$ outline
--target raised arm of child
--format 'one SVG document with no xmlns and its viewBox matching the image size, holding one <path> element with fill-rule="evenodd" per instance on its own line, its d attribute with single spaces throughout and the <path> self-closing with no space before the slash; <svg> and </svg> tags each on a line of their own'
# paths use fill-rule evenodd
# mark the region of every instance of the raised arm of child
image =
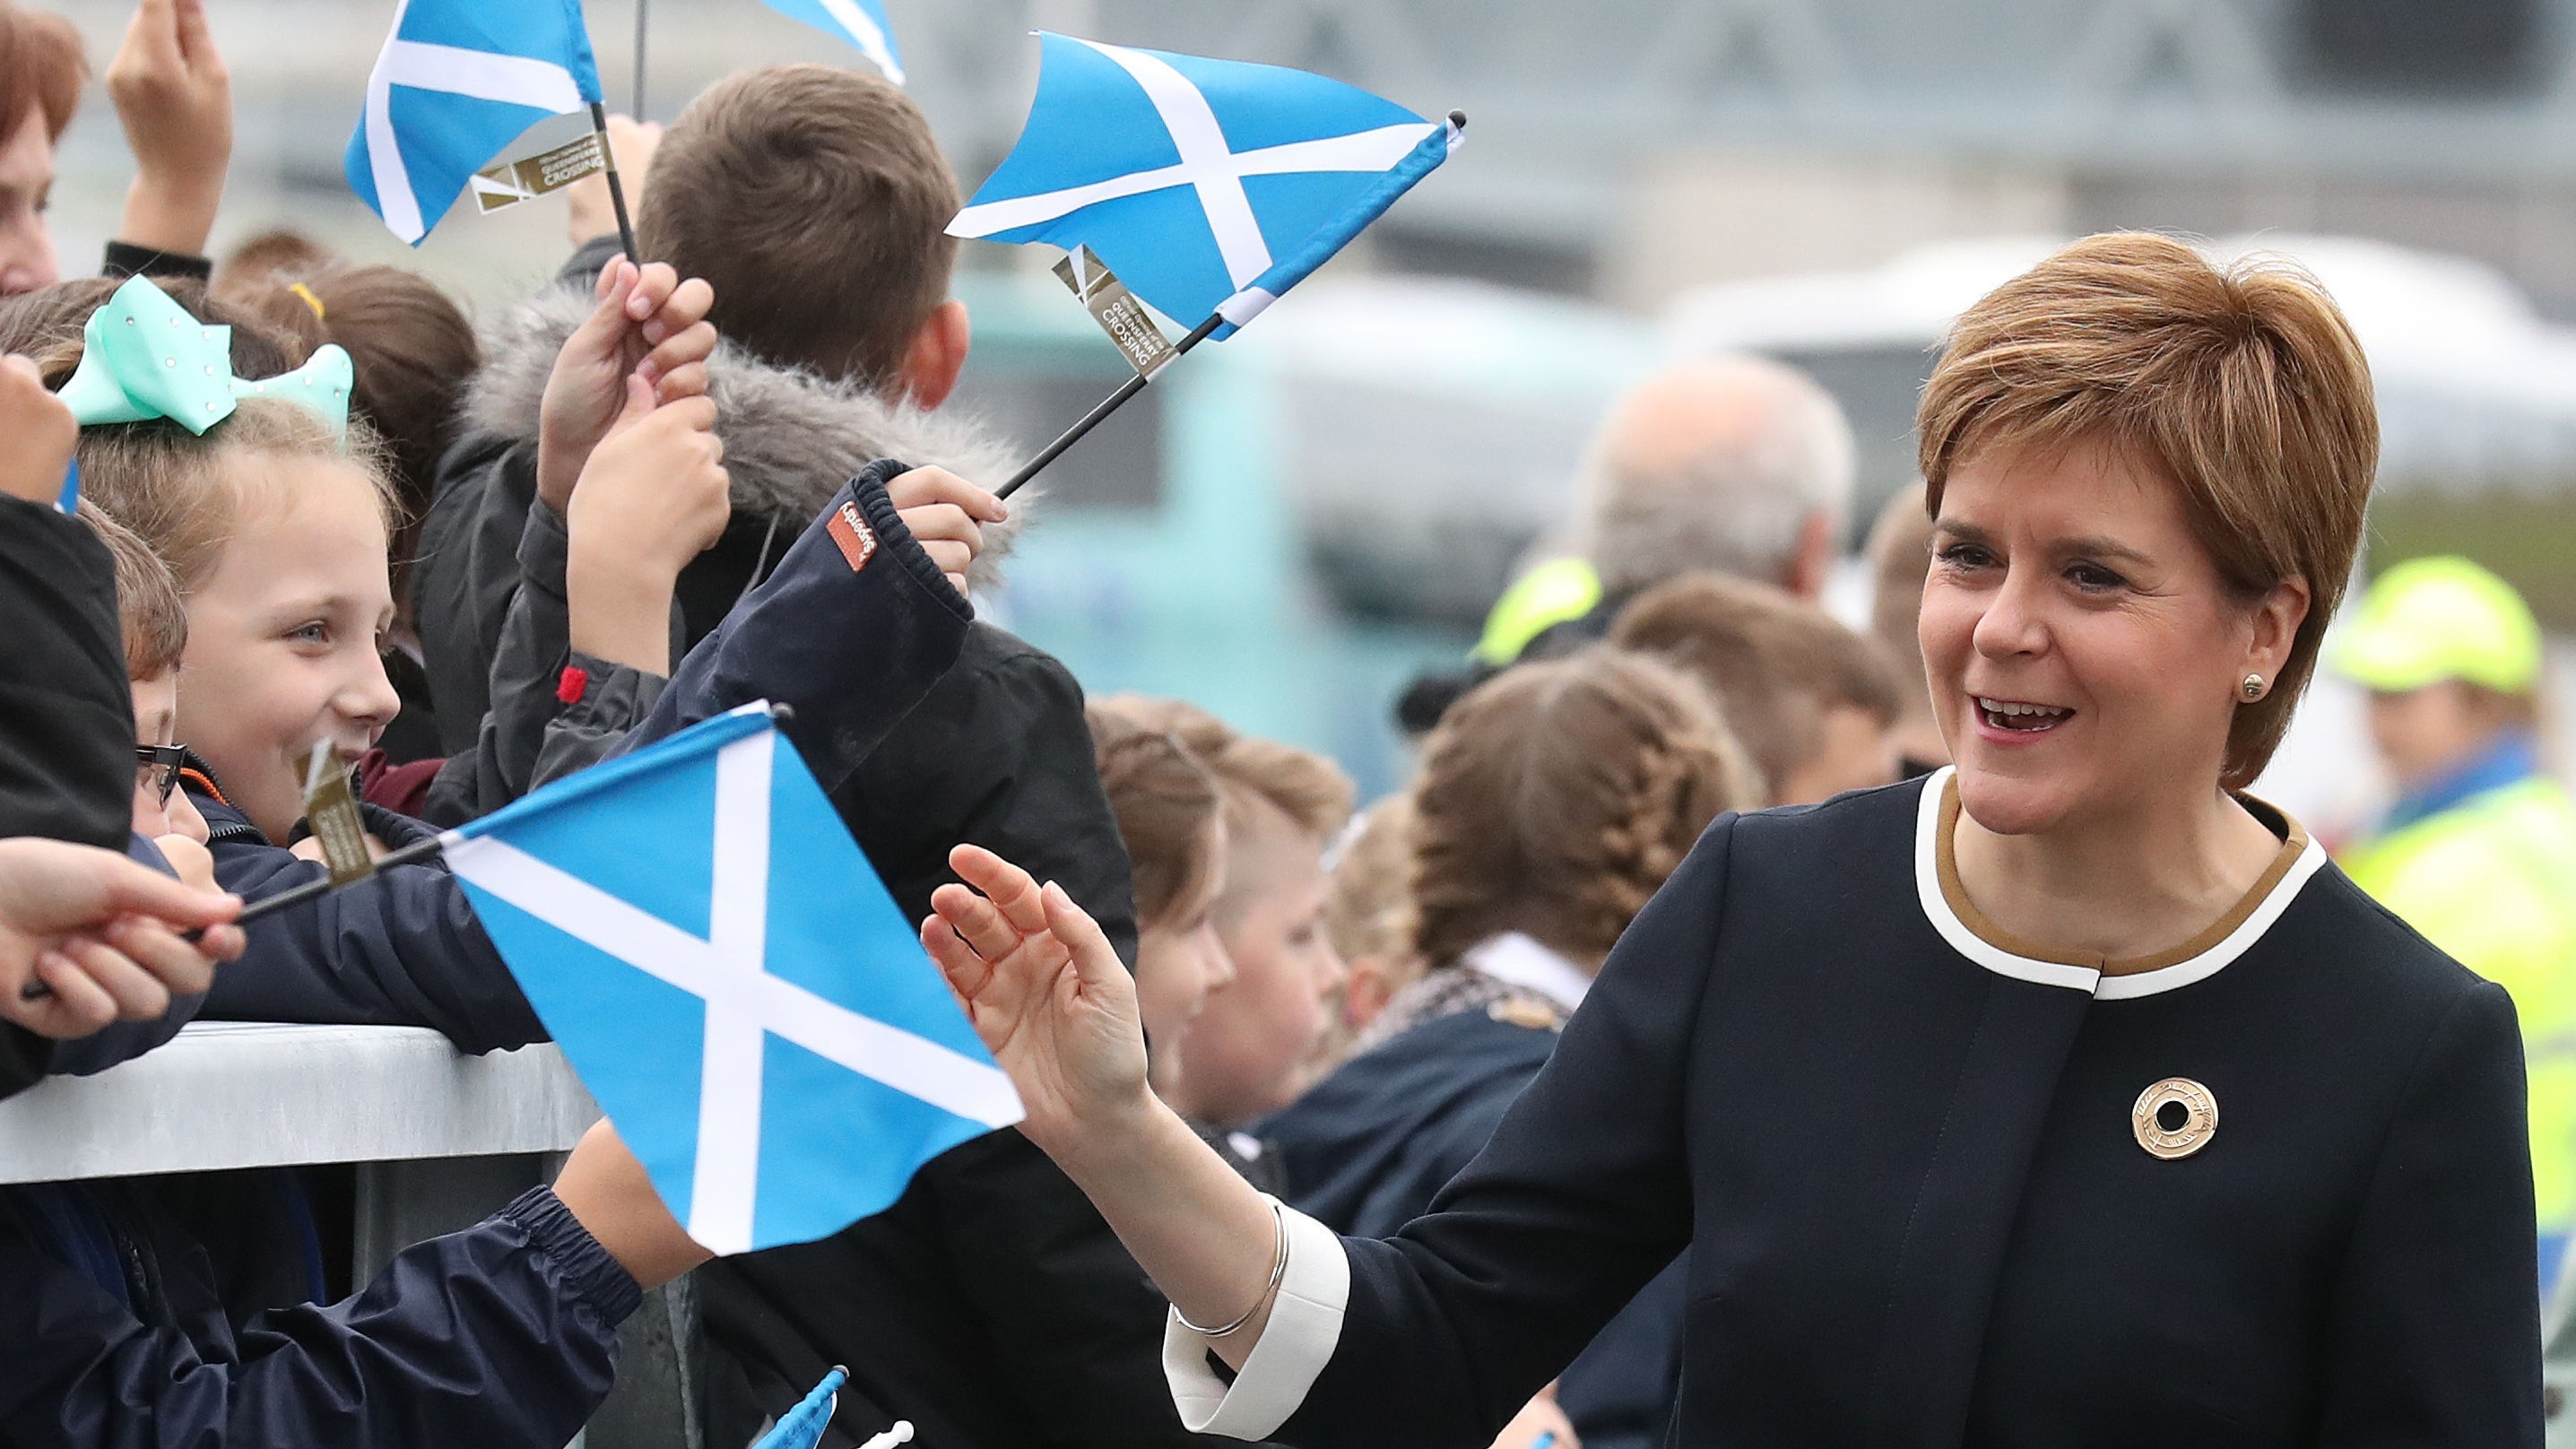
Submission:
<svg viewBox="0 0 2576 1449">
<path fill-rule="evenodd" d="M 8 440 L 0 449 L 0 494 L 34 503 L 51 504 L 60 495 L 77 440 L 78 426 L 68 408 L 43 383 L 37 365 L 25 356 L 0 356 L 0 437 Z"/>
<path fill-rule="evenodd" d="M 195 259 L 204 255 L 223 191 L 233 140 L 233 114 L 227 67 L 210 34 L 203 0 L 141 0 L 104 79 L 138 167 L 127 196 L 118 241 L 143 253 Z"/>
<path fill-rule="evenodd" d="M 541 402 L 537 478 L 538 497 L 560 513 L 566 510 L 588 457 L 627 411 L 629 378 L 640 376 L 662 404 L 706 392 L 706 363 L 718 340 L 713 325 L 705 320 L 714 303 L 713 289 L 702 279 L 681 279 L 670 265 L 655 262 L 639 268 L 620 258 L 601 271 L 595 288 L 597 306 L 559 351 Z"/>
<path fill-rule="evenodd" d="M 961 592 L 966 570 L 982 543 L 982 525 L 1006 518 L 1008 509 L 983 489 L 938 469 L 906 470 L 893 460 L 879 460 L 846 484 L 786 551 L 772 575 L 743 598 L 687 656 L 620 750 L 636 747 L 751 700 L 767 699 L 793 709 L 785 730 L 826 792 L 838 787 L 949 670 L 963 648 L 973 611 Z"/>
<path fill-rule="evenodd" d="M 681 570 L 721 536 L 730 516 L 729 478 L 721 463 L 723 445 L 715 435 L 716 405 L 702 394 L 660 404 L 642 376 L 628 376 L 625 409 L 585 462 L 566 510 L 569 544 L 566 579 L 570 649 L 622 666 L 661 675 L 670 673 L 670 610 Z"/>
</svg>

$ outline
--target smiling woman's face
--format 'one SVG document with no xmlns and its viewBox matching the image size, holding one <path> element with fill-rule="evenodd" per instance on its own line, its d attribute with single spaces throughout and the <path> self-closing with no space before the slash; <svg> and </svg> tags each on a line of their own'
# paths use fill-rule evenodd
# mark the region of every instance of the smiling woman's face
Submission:
<svg viewBox="0 0 2576 1449">
<path fill-rule="evenodd" d="M 1950 471 L 1936 524 L 1919 628 L 1936 711 L 1957 767 L 1962 806 L 1984 828 L 2009 836 L 2143 817 L 2176 802 L 2204 800 L 2216 789 L 2244 676 L 2278 677 L 2307 601 L 2305 584 L 2294 580 L 2255 600 L 2229 588 L 2190 527 L 2177 486 L 2110 448 L 2080 446 L 2050 452 L 1986 452 L 1967 458 Z"/>
</svg>

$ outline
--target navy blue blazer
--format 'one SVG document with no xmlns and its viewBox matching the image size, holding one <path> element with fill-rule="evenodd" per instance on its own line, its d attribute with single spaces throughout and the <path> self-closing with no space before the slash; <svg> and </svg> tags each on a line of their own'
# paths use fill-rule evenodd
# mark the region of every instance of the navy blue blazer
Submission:
<svg viewBox="0 0 2576 1449">
<path fill-rule="evenodd" d="M 2519 1039 L 2510 1002 L 2374 905 L 2307 844 L 2222 929 L 2158 971 L 2115 976 L 1980 937 L 1940 868 L 1944 774 L 1807 808 L 1720 819 L 1625 936 L 1542 1072 L 1431 1213 L 1388 1240 L 1347 1239 L 1348 1301 L 1328 1358 L 1274 1438 L 1299 1446 L 1480 1445 L 1669 1259 L 1692 1249 L 1677 1441 L 1688 1445 L 2537 1446 L 2541 1441 L 2535 1244 Z M 2202 1084 L 2217 1103 L 2217 1130 L 2189 1157 L 2151 1156 L 2131 1115 L 2145 1088 L 2177 1076 Z"/>
</svg>

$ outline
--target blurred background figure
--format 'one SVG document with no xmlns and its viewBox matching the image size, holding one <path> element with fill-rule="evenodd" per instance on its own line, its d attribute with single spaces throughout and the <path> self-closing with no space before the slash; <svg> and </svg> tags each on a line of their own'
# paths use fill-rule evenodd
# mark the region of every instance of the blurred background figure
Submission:
<svg viewBox="0 0 2576 1449">
<path fill-rule="evenodd" d="M 1181 1045 L 1213 991 L 1231 982 L 1235 972 L 1214 924 L 1215 906 L 1227 874 L 1227 835 L 1218 781 L 1175 735 L 1139 719 L 1152 719 L 1158 703 L 1123 696 L 1095 703 L 1085 710 L 1102 785 L 1118 822 L 1135 889 L 1139 938 L 1135 973 L 1152 1063 L 1150 1080 L 1155 1092 L 1170 1100 L 1177 1090 Z"/>
<path fill-rule="evenodd" d="M 1325 909 L 1325 931 L 1347 970 L 1339 1010 L 1314 1058 L 1313 1077 L 1320 1081 L 1348 1054 L 1358 1034 L 1369 1026 L 1395 996 L 1421 976 L 1424 964 L 1413 948 L 1413 839 L 1416 811 L 1409 791 L 1383 798 L 1356 816 L 1326 860 L 1331 885 Z"/>
<path fill-rule="evenodd" d="M 1604 637 L 1621 608 L 1646 589 L 1687 572 L 1705 571 L 1773 586 L 1809 601 L 1821 596 L 1837 561 L 1854 482 L 1855 446 L 1849 425 L 1832 395 L 1793 367 L 1750 355 L 1683 362 L 1647 380 L 1619 403 L 1602 426 L 1576 484 L 1575 552 L 1540 563 L 1513 583 L 1492 608 L 1467 673 L 1426 676 L 1406 692 L 1397 709 L 1407 730 L 1426 731 L 1457 696 L 1517 660 L 1562 657 Z"/>
<path fill-rule="evenodd" d="M 1899 767 L 1891 732 L 1899 717 L 1900 695 L 1896 673 L 1875 643 L 1782 589 L 1713 574 L 1690 574 L 1657 585 L 1623 609 L 1609 630 L 1611 643 L 1673 663 L 1706 691 L 1762 775 L 1762 805 L 1813 804 L 1845 791 L 1893 783 Z"/>
<path fill-rule="evenodd" d="M 1868 628 L 1894 670 L 1900 705 L 1892 735 L 1902 776 L 1909 779 L 1947 764 L 1950 757 L 1932 710 L 1918 636 L 1922 592 L 1931 559 L 1932 528 L 1923 486 L 1918 482 L 1889 497 L 1872 528 L 1864 552 L 1871 587 Z"/>
<path fill-rule="evenodd" d="M 2565 790 L 2543 772 L 2538 736 L 2543 662 L 2542 633 L 2522 598 L 2498 576 L 2461 557 L 2413 559 L 2386 571 L 2367 592 L 2332 658 L 2337 671 L 2370 691 L 2369 732 L 2400 793 L 2371 836 L 2342 852 L 2342 863 L 2354 881 L 2461 963 L 2508 988 L 2524 1035 L 2544 1282 L 2554 1282 L 2576 1211 L 2576 813 Z"/>
<path fill-rule="evenodd" d="M 1223 804 L 1223 875 L 1212 904 L 1213 933 L 1232 975 L 1209 986 L 1199 1013 L 1176 1044 L 1177 1074 L 1158 1079 L 1158 1090 L 1181 1115 L 1204 1127 L 1235 1128 L 1291 1102 L 1314 1080 L 1314 1059 L 1332 1027 L 1347 977 L 1324 924 L 1329 887 L 1322 854 L 1351 816 L 1352 789 L 1348 776 L 1319 754 L 1239 732 L 1206 711 L 1183 701 L 1127 697 L 1114 702 L 1123 720 L 1176 739 L 1212 776 Z"/>
<path fill-rule="evenodd" d="M 1371 1018 L 1352 1057 L 1293 1105 L 1257 1125 L 1288 1202 L 1344 1233 L 1386 1235 L 1427 1210 L 1435 1193 L 1482 1148 L 1504 1113 L 1551 1056 L 1564 1020 L 1580 1004 L 1615 941 L 1719 812 L 1761 804 L 1758 775 L 1701 686 L 1663 661 L 1599 647 L 1507 671 L 1461 699 L 1429 741 L 1410 811 L 1411 844 L 1400 874 L 1411 897 L 1411 954 L 1427 968 Z M 1646 1449 L 1662 1441 L 1676 1381 L 1685 1280 L 1669 1270 L 1644 1289 L 1563 1374 L 1555 1397 L 1587 1447 Z"/>
</svg>

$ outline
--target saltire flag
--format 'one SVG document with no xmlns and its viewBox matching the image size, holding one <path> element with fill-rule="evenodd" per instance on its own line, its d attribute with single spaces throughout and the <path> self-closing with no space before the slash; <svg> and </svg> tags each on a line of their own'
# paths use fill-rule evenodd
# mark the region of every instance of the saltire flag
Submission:
<svg viewBox="0 0 2576 1449">
<path fill-rule="evenodd" d="M 847 1381 L 848 1369 L 837 1365 L 830 1369 L 817 1387 L 776 1421 L 772 1428 L 752 1445 L 750 1449 L 817 1449 L 837 1407 L 837 1392 Z M 893 1449 L 912 1440 L 915 1431 L 909 1420 L 901 1420 L 861 1445 L 858 1449 Z"/>
<path fill-rule="evenodd" d="M 527 997 L 691 1237 L 719 1255 L 820 1238 L 892 1204 L 921 1164 L 957 1143 L 1020 1120 L 1022 1107 L 906 922 L 794 750 L 779 738 L 764 705 L 748 705 L 548 787 L 443 837 L 444 856 Z"/>
<path fill-rule="evenodd" d="M 837 1406 L 837 1391 L 847 1380 L 847 1369 L 836 1364 L 808 1395 L 779 1418 L 770 1430 L 752 1445 L 750 1449 L 815 1449 Z"/>
<path fill-rule="evenodd" d="M 858 49 L 892 84 L 903 85 L 906 79 L 881 0 L 762 0 L 770 9 L 843 39 Z"/>
<path fill-rule="evenodd" d="M 951 235 L 1008 242 L 1048 242 L 1074 253 L 1085 244 L 1137 295 L 1176 321 L 1224 317 L 1213 337 L 1225 338 L 1340 249 L 1454 150 L 1463 135 L 1455 121 L 1437 124 L 1359 88 L 1297 70 L 1121 47 L 1043 32 L 1039 87 L 1018 145 L 947 228 Z"/>
<path fill-rule="evenodd" d="M 465 190 L 473 175 L 538 120 L 585 108 L 603 95 L 578 0 L 398 0 L 392 31 L 369 77 L 362 116 L 346 150 L 345 173 L 355 193 L 405 242 L 417 246 Z"/>
</svg>

